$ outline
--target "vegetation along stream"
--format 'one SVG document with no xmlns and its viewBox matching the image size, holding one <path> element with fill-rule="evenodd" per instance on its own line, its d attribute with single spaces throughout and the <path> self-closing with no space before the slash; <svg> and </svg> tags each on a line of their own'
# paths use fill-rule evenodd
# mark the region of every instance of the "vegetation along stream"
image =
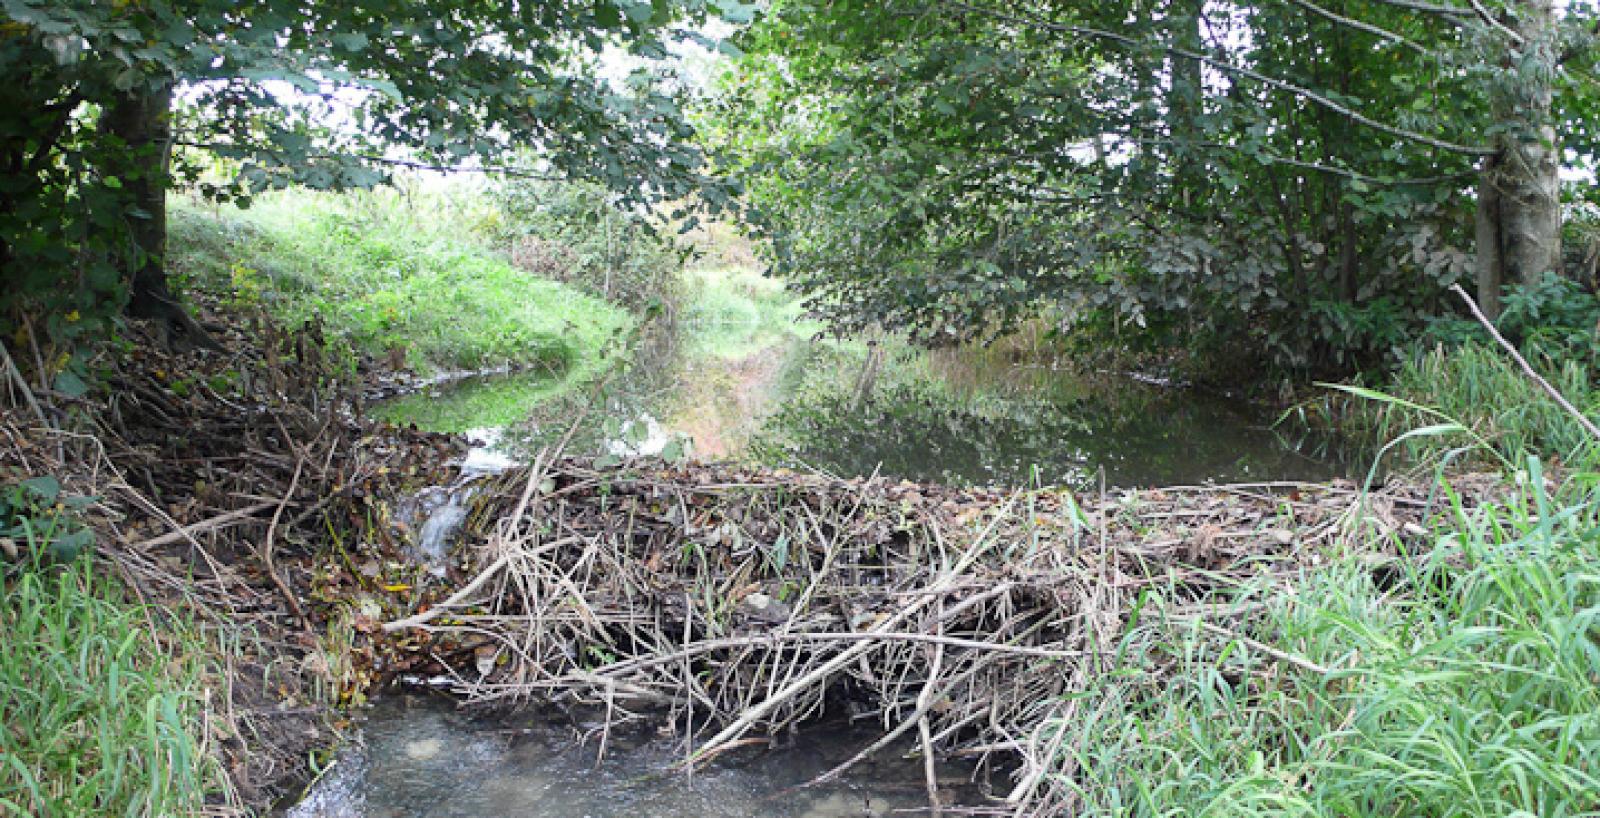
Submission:
<svg viewBox="0 0 1600 818">
<path fill-rule="evenodd" d="M 584 0 L 578 1 L 4 0 L 0 19 L 0 815 L 48 818 L 841 818 L 896 815 L 1033 818 L 1477 818 L 1600 815 L 1600 0 Z"/>
</svg>

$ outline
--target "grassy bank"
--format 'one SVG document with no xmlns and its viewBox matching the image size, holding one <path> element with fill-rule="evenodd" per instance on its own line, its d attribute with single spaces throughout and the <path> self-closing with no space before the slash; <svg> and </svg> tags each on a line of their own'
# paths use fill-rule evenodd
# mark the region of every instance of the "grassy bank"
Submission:
<svg viewBox="0 0 1600 818">
<path fill-rule="evenodd" d="M 0 814 L 46 816 L 192 816 L 226 802 L 222 771 L 205 746 L 203 709 L 209 683 L 203 658 L 211 654 L 195 631 L 166 612 L 152 612 L 129 600 L 122 588 L 85 561 L 59 569 L 26 570 L 0 580 Z"/>
<path fill-rule="evenodd" d="M 1600 503 L 1591 475 L 1579 475 L 1549 495 L 1537 467 L 1521 474 L 1520 490 L 1505 502 L 1469 509 L 1443 501 L 1430 549 L 1377 565 L 1386 537 L 1369 527 L 1330 566 L 1310 568 L 1289 588 L 1241 588 L 1237 605 L 1262 611 L 1245 633 L 1277 655 L 1164 618 L 1156 597 L 1117 647 L 1118 663 L 1099 692 L 1082 703 L 1086 717 L 1056 726 L 1066 731 L 1055 761 L 1061 774 L 1073 773 L 1083 815 L 1576 816 L 1600 811 Z"/>
<path fill-rule="evenodd" d="M 262 304 L 280 319 L 292 323 L 316 319 L 359 354 L 408 366 L 421 373 L 505 366 L 531 367 L 554 378 L 581 380 L 606 363 L 609 344 L 633 322 L 624 310 L 575 289 L 517 269 L 491 247 L 490 236 L 499 216 L 482 196 L 446 191 L 404 193 L 381 190 L 333 195 L 292 190 L 263 197 L 247 210 L 219 209 L 178 201 L 172 214 L 170 265 L 193 285 L 216 292 L 243 307 Z"/>
<path fill-rule="evenodd" d="M 1411 354 L 1393 373 L 1371 382 L 1371 390 L 1388 398 L 1375 399 L 1364 393 L 1341 388 L 1319 389 L 1318 394 L 1291 410 L 1288 418 L 1311 427 L 1335 429 L 1375 450 L 1391 441 L 1397 441 L 1389 460 L 1404 463 L 1465 463 L 1499 468 L 1519 463 L 1530 453 L 1555 463 L 1588 463 L 1600 455 L 1600 448 L 1553 398 L 1500 350 L 1483 341 L 1451 348 L 1439 347 Z M 1535 348 L 1526 353 L 1532 366 L 1554 387 L 1590 418 L 1600 418 L 1600 390 L 1594 386 L 1591 366 L 1583 360 L 1546 354 Z M 1434 426 L 1434 432 L 1406 437 L 1407 431 Z M 1462 427 L 1457 431 L 1444 430 L 1445 425 Z"/>
<path fill-rule="evenodd" d="M 1154 592 L 1143 616 L 1124 632 L 1105 685 L 1084 706 L 1088 718 L 1060 724 L 1056 771 L 1072 777 L 1077 809 L 1088 815 L 1578 816 L 1600 814 L 1600 492 L 1596 441 L 1504 353 L 1480 342 L 1418 352 L 1373 390 L 1339 388 L 1302 406 L 1299 413 L 1394 450 L 1390 457 L 1433 466 L 1437 510 L 1424 547 L 1395 553 L 1396 536 L 1382 523 L 1382 508 L 1356 518 L 1290 584 L 1242 586 L 1227 604 L 1255 613 L 1238 632 L 1218 631 L 1166 617 L 1184 601 Z M 1591 417 L 1600 404 L 1586 364 L 1570 356 L 1545 355 L 1534 347 L 1533 364 L 1565 396 Z M 1457 500 L 1451 478 L 1470 466 L 1498 472 L 1501 499 L 1472 507 Z"/>
</svg>

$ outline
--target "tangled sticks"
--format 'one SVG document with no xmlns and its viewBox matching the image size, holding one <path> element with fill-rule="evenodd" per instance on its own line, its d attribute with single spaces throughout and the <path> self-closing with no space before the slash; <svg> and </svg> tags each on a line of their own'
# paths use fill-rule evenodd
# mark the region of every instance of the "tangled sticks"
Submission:
<svg viewBox="0 0 1600 818">
<path fill-rule="evenodd" d="M 1069 784 L 1047 773 L 1085 699 L 1077 694 L 1108 671 L 1143 590 L 1168 591 L 1162 622 L 1209 630 L 1302 672 L 1327 672 L 1305 659 L 1248 639 L 1233 630 L 1254 609 L 1226 592 L 1267 573 L 1294 571 L 1361 521 L 1403 536 L 1419 534 L 1428 501 L 1396 488 L 1363 497 L 1350 486 L 1283 484 L 1120 491 L 1086 502 L 1063 490 L 974 490 L 705 466 L 597 469 L 579 460 L 541 461 L 483 487 L 477 503 L 473 578 L 442 603 L 383 627 L 391 636 L 421 639 L 450 669 L 456 689 L 472 702 L 575 701 L 604 707 L 607 725 L 664 715 L 687 737 L 686 767 L 703 763 L 732 748 L 759 742 L 846 699 L 881 718 L 886 734 L 825 779 L 905 736 L 914 736 L 928 765 L 929 799 L 939 805 L 933 759 L 956 756 L 1005 763 L 1017 773 L 1007 808 L 1026 815 L 1052 812 L 1071 799 Z"/>
</svg>

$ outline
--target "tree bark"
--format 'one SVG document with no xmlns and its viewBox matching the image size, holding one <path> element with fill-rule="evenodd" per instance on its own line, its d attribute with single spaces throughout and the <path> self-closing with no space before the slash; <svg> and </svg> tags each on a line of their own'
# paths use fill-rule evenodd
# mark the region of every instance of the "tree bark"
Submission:
<svg viewBox="0 0 1600 818">
<path fill-rule="evenodd" d="M 169 343 L 192 346 L 216 347 L 215 341 L 191 318 L 170 288 L 166 269 L 167 211 L 166 202 L 172 141 L 170 116 L 173 90 L 170 84 L 152 88 L 140 88 L 120 95 L 107 106 L 101 120 L 101 128 L 126 143 L 126 158 L 115 170 L 127 198 L 128 230 L 132 246 L 126 256 L 125 276 L 129 294 L 127 313 L 133 317 L 155 320 Z"/>
<path fill-rule="evenodd" d="M 1510 44 L 1508 75 L 1514 70 L 1518 80 L 1495 90 L 1492 97 L 1499 152 L 1484 163 L 1480 185 L 1476 232 L 1479 300 L 1490 319 L 1498 317 L 1500 289 L 1518 286 L 1545 274 L 1561 271 L 1560 145 L 1552 119 L 1553 79 L 1557 66 L 1557 23 L 1552 0 L 1524 0 L 1517 4 L 1513 24 L 1523 42 Z"/>
<path fill-rule="evenodd" d="M 1177 155 L 1173 167 L 1174 186 L 1178 192 L 1179 202 L 1186 212 L 1194 206 L 1204 183 L 1204 167 L 1194 158 L 1204 138 L 1199 120 L 1204 111 L 1204 92 L 1202 66 L 1196 60 L 1173 58 L 1169 60 L 1170 83 L 1167 102 L 1168 129 Z M 1204 5 L 1202 0 L 1170 0 L 1167 10 L 1171 41 L 1175 47 L 1197 53 L 1203 48 L 1202 16 Z"/>
<path fill-rule="evenodd" d="M 1502 232 L 1499 196 L 1494 177 L 1494 159 L 1485 159 L 1481 171 L 1475 219 L 1476 286 L 1478 304 L 1489 320 L 1497 320 L 1501 310 L 1501 293 L 1504 282 L 1505 268 L 1501 243 Z"/>
</svg>

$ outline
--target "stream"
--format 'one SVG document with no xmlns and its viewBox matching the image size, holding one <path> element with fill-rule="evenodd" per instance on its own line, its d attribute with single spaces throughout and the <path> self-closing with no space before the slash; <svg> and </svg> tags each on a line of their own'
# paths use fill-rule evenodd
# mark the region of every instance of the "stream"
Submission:
<svg viewBox="0 0 1600 818">
<path fill-rule="evenodd" d="M 366 712 L 361 740 L 345 751 L 303 802 L 289 811 L 287 818 L 691 818 L 840 818 L 911 813 L 926 807 L 921 763 L 889 751 L 859 766 L 840 781 L 817 787 L 801 787 L 875 738 L 875 731 L 835 720 L 800 732 L 781 752 L 734 752 L 688 777 L 671 770 L 684 757 L 681 745 L 667 738 L 633 732 L 610 736 L 601 757 L 599 723 L 579 724 L 535 714 L 474 719 L 439 695 L 403 694 L 386 697 Z M 960 791 L 960 770 L 941 782 L 947 797 Z"/>
<path fill-rule="evenodd" d="M 529 375 L 489 375 L 450 382 L 376 408 L 391 419 L 464 434 L 473 443 L 457 484 L 422 491 L 397 511 L 416 534 L 416 558 L 437 567 L 446 559 L 479 475 L 505 470 L 558 439 L 569 438 L 567 452 L 604 458 L 639 456 L 737 458 L 848 477 L 869 475 L 958 484 L 1140 486 L 1291 479 L 1320 481 L 1348 474 L 1350 465 L 1328 441 L 1291 438 L 1272 429 L 1273 414 L 1227 398 L 1119 377 L 1090 386 L 1047 378 L 1046 388 L 953 390 L 925 378 L 892 378 L 866 399 L 852 394 L 839 353 L 797 333 L 753 325 L 717 328 L 719 344 L 686 342 L 683 336 L 656 340 L 602 388 L 575 390 L 551 400 L 549 382 Z M 584 816 L 588 818 L 672 818 L 676 816 L 865 816 L 927 812 L 922 764 L 889 751 L 828 787 L 795 789 L 873 740 L 871 727 L 830 721 L 802 731 L 780 752 L 746 750 L 729 754 L 690 777 L 670 771 L 687 748 L 661 735 L 608 736 L 602 758 L 598 725 L 536 715 L 473 717 L 437 694 L 390 693 L 362 715 L 359 736 L 287 818 L 488 818 L 502 816 Z M 971 771 L 945 770 L 939 777 L 960 784 Z M 1006 373 L 979 372 L 979 380 L 1004 381 Z"/>
</svg>

